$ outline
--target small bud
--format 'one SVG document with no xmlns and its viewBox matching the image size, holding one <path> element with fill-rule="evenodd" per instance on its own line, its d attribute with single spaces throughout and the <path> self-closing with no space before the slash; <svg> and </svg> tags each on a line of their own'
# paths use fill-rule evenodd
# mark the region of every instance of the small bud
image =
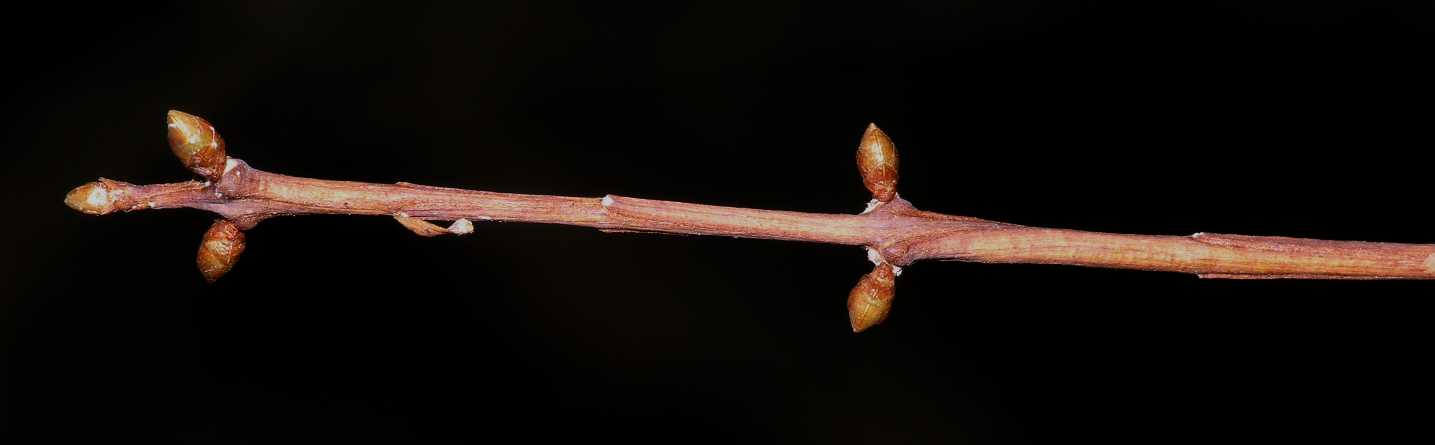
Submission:
<svg viewBox="0 0 1435 445">
<path fill-rule="evenodd" d="M 857 153 L 858 167 L 863 179 L 863 183 L 875 199 L 884 203 L 890 201 L 895 197 L 898 177 L 898 160 L 895 147 L 890 138 L 874 124 L 869 124 L 860 142 Z"/>
<path fill-rule="evenodd" d="M 473 223 L 467 219 L 462 218 L 452 222 L 447 229 L 448 232 L 457 235 L 467 235 L 473 233 L 474 229 Z"/>
<path fill-rule="evenodd" d="M 68 192 L 64 201 L 66 205 L 75 210 L 92 215 L 104 215 L 120 210 L 121 206 L 119 202 L 124 192 L 115 187 L 116 183 L 103 179 L 99 181 L 91 182 L 75 188 Z"/>
<path fill-rule="evenodd" d="M 448 228 L 440 226 L 419 218 L 410 217 L 407 213 L 399 212 L 393 216 L 401 225 L 419 236 L 430 237 L 445 235 L 467 235 L 473 233 L 474 227 L 471 221 L 461 218 L 452 222 Z"/>
<path fill-rule="evenodd" d="M 206 281 L 211 284 L 232 269 L 245 248 L 245 234 L 231 221 L 224 219 L 217 219 L 203 237 L 197 256 L 197 266 Z"/>
<path fill-rule="evenodd" d="M 212 125 L 202 118 L 171 109 L 167 114 L 168 138 L 171 149 L 184 165 L 195 173 L 215 182 L 222 175 L 227 158 L 224 142 Z"/>
<path fill-rule="evenodd" d="M 863 276 L 849 294 L 847 305 L 849 313 L 849 321 L 854 333 L 859 333 L 882 322 L 890 312 L 894 296 L 895 274 L 892 266 L 884 262 L 876 266 L 872 272 Z"/>
</svg>

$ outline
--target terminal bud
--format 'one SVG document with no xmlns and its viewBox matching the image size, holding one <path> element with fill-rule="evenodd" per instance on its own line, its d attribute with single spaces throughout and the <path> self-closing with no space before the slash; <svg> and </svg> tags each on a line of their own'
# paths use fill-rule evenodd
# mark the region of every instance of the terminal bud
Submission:
<svg viewBox="0 0 1435 445">
<path fill-rule="evenodd" d="M 66 205 L 73 209 L 87 214 L 98 215 L 105 215 L 122 209 L 121 200 L 125 194 L 121 187 L 116 187 L 123 184 L 102 178 L 98 181 L 87 183 L 77 187 L 68 192 L 64 201 Z"/>
</svg>

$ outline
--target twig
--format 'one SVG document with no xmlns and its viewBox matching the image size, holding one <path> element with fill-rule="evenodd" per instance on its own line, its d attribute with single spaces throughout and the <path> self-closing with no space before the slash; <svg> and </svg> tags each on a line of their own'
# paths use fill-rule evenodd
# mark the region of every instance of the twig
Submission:
<svg viewBox="0 0 1435 445">
<path fill-rule="evenodd" d="M 897 156 L 891 140 L 875 125 L 869 126 L 858 147 L 859 172 L 874 198 L 862 215 L 824 214 L 726 207 L 614 196 L 591 198 L 500 193 L 406 184 L 381 184 L 301 178 L 261 171 L 226 155 L 223 142 L 208 121 L 173 110 L 169 114 L 170 144 L 185 165 L 208 180 L 142 186 L 104 179 L 75 188 L 65 197 L 68 206 L 89 214 L 168 208 L 196 208 L 222 215 L 201 244 L 199 263 L 206 279 L 212 281 L 227 272 L 243 249 L 243 232 L 271 216 L 317 214 L 388 215 L 421 236 L 472 233 L 472 221 L 503 221 L 562 224 L 591 227 L 610 232 L 647 232 L 773 239 L 864 246 L 875 267 L 849 294 L 849 315 L 854 332 L 881 322 L 890 310 L 895 279 L 902 267 L 923 259 L 1002 263 L 1035 263 L 1194 273 L 1203 278 L 1246 279 L 1435 279 L 1435 245 L 1339 241 L 1199 233 L 1189 236 L 1128 235 L 1030 227 L 919 210 L 896 194 Z M 427 221 L 455 221 L 447 229 Z"/>
</svg>

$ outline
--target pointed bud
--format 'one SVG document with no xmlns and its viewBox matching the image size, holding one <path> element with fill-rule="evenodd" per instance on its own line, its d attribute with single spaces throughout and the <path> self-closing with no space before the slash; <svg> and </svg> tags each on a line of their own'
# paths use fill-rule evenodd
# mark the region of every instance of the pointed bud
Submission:
<svg viewBox="0 0 1435 445">
<path fill-rule="evenodd" d="M 224 167 L 227 159 L 224 142 L 212 125 L 202 118 L 171 109 L 167 114 L 168 132 L 168 140 L 172 150 L 185 166 L 197 174 L 213 181 L 217 181 L 224 171 Z"/>
<path fill-rule="evenodd" d="M 898 160 L 895 147 L 890 138 L 874 124 L 869 124 L 859 144 L 857 155 L 858 166 L 865 186 L 872 194 L 873 198 L 880 202 L 888 202 L 894 198 L 897 190 L 898 170 Z"/>
<path fill-rule="evenodd" d="M 461 218 L 452 222 L 448 228 L 440 226 L 419 218 L 410 217 L 407 213 L 399 212 L 393 216 L 400 224 L 419 236 L 430 237 L 445 235 L 465 235 L 470 234 L 474 231 L 474 227 L 471 221 Z"/>
<path fill-rule="evenodd" d="M 852 290 L 849 295 L 847 304 L 850 324 L 854 333 L 859 333 L 882 322 L 890 312 L 894 296 L 895 274 L 892 266 L 884 262 L 876 266 L 872 272 L 863 276 Z"/>
<path fill-rule="evenodd" d="M 218 219 L 204 235 L 197 256 L 197 266 L 206 281 L 211 284 L 228 272 L 234 265 L 245 248 L 245 234 L 233 223 L 225 219 Z"/>
<path fill-rule="evenodd" d="M 75 188 L 68 192 L 64 201 L 66 205 L 75 210 L 92 215 L 105 215 L 121 209 L 120 201 L 125 193 L 116 185 L 123 184 L 102 179 L 98 181 L 88 183 Z"/>
</svg>

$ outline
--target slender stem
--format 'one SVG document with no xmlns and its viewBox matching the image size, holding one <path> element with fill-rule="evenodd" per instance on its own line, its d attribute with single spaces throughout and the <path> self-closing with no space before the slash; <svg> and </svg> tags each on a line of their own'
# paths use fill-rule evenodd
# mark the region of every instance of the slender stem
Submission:
<svg viewBox="0 0 1435 445">
<path fill-rule="evenodd" d="M 201 241 L 196 263 L 206 280 L 213 282 L 231 269 L 246 246 L 244 231 L 273 216 L 313 214 L 386 215 L 419 236 L 465 235 L 473 231 L 473 221 L 507 221 L 587 226 L 610 232 L 645 232 L 771 239 L 864 246 L 875 267 L 849 292 L 847 305 L 852 332 L 861 332 L 885 320 L 892 308 L 896 278 L 903 266 L 924 259 L 1003 263 L 1034 263 L 1193 273 L 1202 278 L 1249 279 L 1435 279 L 1435 245 L 1358 242 L 1197 233 L 1188 237 L 1114 234 L 1028 227 L 974 218 L 920 211 L 897 195 L 898 157 L 891 139 L 874 124 L 867 127 L 857 148 L 857 168 L 873 198 L 866 211 L 858 215 L 826 214 L 728 207 L 613 196 L 588 198 L 487 192 L 399 183 L 382 184 L 302 178 L 261 171 L 227 155 L 227 147 L 211 123 L 199 117 L 172 110 L 167 115 L 170 148 L 188 169 L 209 181 L 151 185 L 136 185 L 104 179 L 73 189 L 64 202 L 81 213 L 100 214 L 158 208 L 196 208 L 221 214 Z M 454 221 L 446 229 L 429 220 Z"/>
<path fill-rule="evenodd" d="M 106 180 L 101 182 L 114 202 L 112 211 L 188 207 L 216 212 L 246 229 L 272 216 L 314 214 L 391 215 L 430 220 L 506 221 L 575 225 L 605 230 L 742 237 L 867 246 L 879 260 L 900 266 L 924 259 L 1004 263 L 1037 263 L 1193 273 L 1203 278 L 1435 279 L 1435 245 L 1338 241 L 1198 233 L 1191 236 L 1129 235 L 1028 227 L 979 219 L 920 211 L 898 196 L 860 215 L 826 214 L 738 208 L 613 196 L 594 198 L 498 193 L 407 184 L 378 184 L 293 177 L 261 171 L 231 157 L 218 181 L 151 185 L 135 185 Z"/>
<path fill-rule="evenodd" d="M 1435 245 L 1340 241 L 1200 233 L 1189 236 L 1163 236 L 1112 234 L 1058 229 L 1020 228 L 972 232 L 929 240 L 913 246 L 918 258 L 950 258 L 977 262 L 1062 264 L 1114 268 L 1195 273 L 1204 278 L 1247 279 L 1300 278 L 1307 279 L 1435 279 Z"/>
</svg>

